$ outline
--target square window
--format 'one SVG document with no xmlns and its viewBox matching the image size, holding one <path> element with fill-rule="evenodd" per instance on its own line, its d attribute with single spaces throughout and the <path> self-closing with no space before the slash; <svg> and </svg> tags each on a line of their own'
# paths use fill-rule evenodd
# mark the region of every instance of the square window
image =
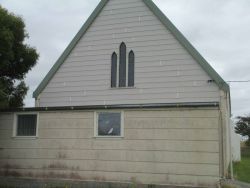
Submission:
<svg viewBox="0 0 250 188">
<path fill-rule="evenodd" d="M 17 114 L 16 119 L 16 123 L 15 136 L 26 137 L 27 135 L 27 137 L 31 136 L 32 137 L 37 136 L 37 114 Z"/>
<path fill-rule="evenodd" d="M 122 137 L 123 132 L 122 123 L 123 125 L 122 117 L 122 113 L 120 112 L 99 112 L 97 113 L 96 128 L 96 136 L 103 137 Z"/>
</svg>

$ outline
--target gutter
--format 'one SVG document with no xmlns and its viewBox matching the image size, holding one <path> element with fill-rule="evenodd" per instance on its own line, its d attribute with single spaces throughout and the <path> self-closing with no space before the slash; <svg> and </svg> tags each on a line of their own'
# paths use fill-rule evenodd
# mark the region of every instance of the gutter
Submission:
<svg viewBox="0 0 250 188">
<path fill-rule="evenodd" d="M 186 108 L 193 107 L 191 108 L 206 107 L 219 107 L 219 102 L 198 102 L 196 103 L 163 103 L 143 104 L 131 104 L 111 105 L 101 105 L 81 106 L 72 106 L 52 107 L 41 107 L 21 108 L 14 108 L 4 109 L 0 109 L 0 112 L 31 112 L 56 111 L 70 111 L 89 110 L 93 110 L 112 109 L 143 109 L 162 108 Z"/>
</svg>

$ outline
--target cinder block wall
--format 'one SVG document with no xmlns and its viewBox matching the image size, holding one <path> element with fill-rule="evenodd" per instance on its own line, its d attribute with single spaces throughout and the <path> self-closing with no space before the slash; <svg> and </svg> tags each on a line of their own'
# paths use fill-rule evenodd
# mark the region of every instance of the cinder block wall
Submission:
<svg viewBox="0 0 250 188">
<path fill-rule="evenodd" d="M 178 185 L 209 186 L 214 186 L 218 183 L 220 170 L 219 163 L 219 113 L 218 108 L 193 108 L 188 109 L 178 109 L 124 110 L 124 116 L 125 120 L 124 127 L 124 138 L 94 138 L 94 111 L 77 111 L 43 112 L 39 112 L 38 139 L 18 139 L 12 137 L 14 118 L 14 113 L 0 113 L 0 176 L 7 177 L 54 178 L 58 180 L 63 179 L 82 180 L 87 181 L 92 180 L 97 181 L 120 182 L 133 182 L 147 184 L 171 184 Z"/>
</svg>

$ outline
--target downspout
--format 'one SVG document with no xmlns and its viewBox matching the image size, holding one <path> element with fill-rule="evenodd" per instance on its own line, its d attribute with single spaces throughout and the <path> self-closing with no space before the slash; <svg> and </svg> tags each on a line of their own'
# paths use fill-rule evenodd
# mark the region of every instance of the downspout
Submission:
<svg viewBox="0 0 250 188">
<path fill-rule="evenodd" d="M 232 133 L 231 120 L 230 123 L 230 135 L 229 133 L 230 139 L 230 174 L 232 181 L 234 178 L 233 168 L 232 153 Z"/>
<path fill-rule="evenodd" d="M 229 124 L 230 130 L 229 128 L 230 133 L 229 135 L 230 141 L 229 139 L 230 143 L 230 174 L 232 181 L 234 178 L 233 167 L 233 163 L 232 154 L 233 156 L 232 149 L 232 131 L 231 116 L 232 118 L 231 109 L 231 100 L 230 89 L 229 91 L 226 96 L 227 96 L 227 103 L 229 111 Z"/>
<path fill-rule="evenodd" d="M 222 179 L 225 179 L 225 175 L 224 171 L 225 173 L 224 166 L 224 157 L 225 159 L 224 154 L 224 140 L 223 129 L 224 131 L 223 127 L 223 123 L 222 116 L 221 105 L 220 108 L 219 114 L 220 122 L 220 130 L 219 128 L 221 136 L 220 143 L 220 151 L 221 153 L 220 160 L 221 176 Z"/>
</svg>

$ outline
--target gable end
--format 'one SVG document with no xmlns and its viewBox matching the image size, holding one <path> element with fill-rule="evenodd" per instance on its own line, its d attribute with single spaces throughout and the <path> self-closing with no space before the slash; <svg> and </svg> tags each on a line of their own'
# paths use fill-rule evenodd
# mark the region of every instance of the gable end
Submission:
<svg viewBox="0 0 250 188">
<path fill-rule="evenodd" d="M 209 64 L 201 55 L 183 35 L 174 25 L 161 11 L 152 1 L 153 0 L 142 0 L 149 8 L 154 14 L 165 26 L 175 37 L 181 44 L 190 54 L 200 65 L 220 88 L 229 93 L 229 86 L 221 77 Z M 78 42 L 81 38 L 86 32 L 91 25 L 109 0 L 101 0 L 101 1 L 90 16 L 82 27 L 70 43 L 63 53 L 59 58 L 34 92 L 33 95 L 34 98 L 37 98 L 39 95 L 47 85 L 57 71 L 77 44 Z"/>
</svg>

